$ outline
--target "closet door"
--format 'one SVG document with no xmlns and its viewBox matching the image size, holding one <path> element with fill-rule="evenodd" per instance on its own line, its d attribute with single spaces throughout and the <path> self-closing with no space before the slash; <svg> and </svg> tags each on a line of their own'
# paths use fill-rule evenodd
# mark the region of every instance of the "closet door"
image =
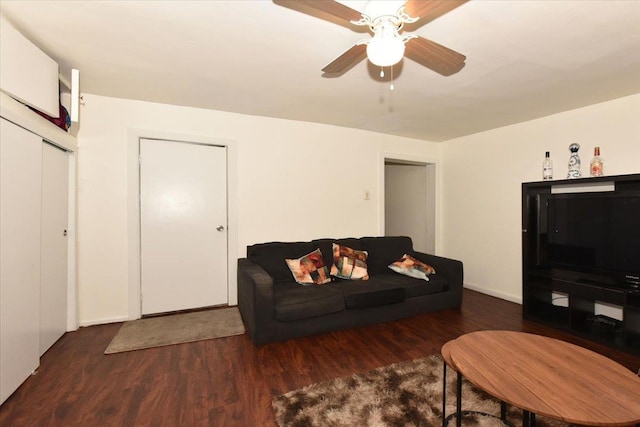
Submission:
<svg viewBox="0 0 640 427">
<path fill-rule="evenodd" d="M 4 119 L 0 119 L 0 403 L 6 400 L 39 365 L 39 333 L 40 323 L 39 290 L 40 286 L 41 200 L 41 159 L 42 139 Z"/>
<path fill-rule="evenodd" d="M 48 143 L 42 143 L 42 186 L 41 271 L 40 308 L 40 354 L 44 354 L 66 331 L 67 323 L 67 262 L 68 196 L 69 189 L 68 176 L 68 153 Z"/>
</svg>

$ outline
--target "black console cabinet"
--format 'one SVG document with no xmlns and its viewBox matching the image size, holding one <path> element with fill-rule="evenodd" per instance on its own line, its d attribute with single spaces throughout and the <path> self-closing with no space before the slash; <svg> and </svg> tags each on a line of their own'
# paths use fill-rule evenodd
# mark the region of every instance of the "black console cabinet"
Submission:
<svg viewBox="0 0 640 427">
<path fill-rule="evenodd" d="M 547 249 L 546 218 L 539 218 L 540 206 L 552 192 L 552 188 L 564 192 L 570 186 L 575 191 L 585 187 L 612 186 L 615 192 L 640 191 L 640 174 L 592 178 L 531 182 L 522 184 L 522 243 L 523 265 L 523 318 L 539 322 L 636 354 L 640 354 L 640 285 L 623 283 L 611 277 L 591 275 L 582 272 L 545 266 L 545 258 Z M 622 313 L 622 320 L 596 313 L 596 305 L 603 304 L 617 307 Z"/>
</svg>

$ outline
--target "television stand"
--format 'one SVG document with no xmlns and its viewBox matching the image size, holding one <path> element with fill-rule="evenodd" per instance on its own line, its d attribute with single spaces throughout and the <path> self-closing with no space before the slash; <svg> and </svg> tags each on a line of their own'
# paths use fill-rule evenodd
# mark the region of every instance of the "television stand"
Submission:
<svg viewBox="0 0 640 427">
<path fill-rule="evenodd" d="M 571 187 L 573 192 L 580 191 L 581 186 L 608 186 L 608 191 L 623 192 L 627 191 L 634 192 L 640 191 L 640 174 L 618 176 L 523 183 L 522 187 L 523 297 L 523 317 L 528 320 L 536 321 L 633 354 L 640 354 L 640 289 L 631 281 L 612 276 L 587 274 L 568 267 L 550 267 L 546 260 L 548 249 L 545 233 L 545 218 L 539 218 L 538 204 L 559 187 Z M 615 314 L 603 313 L 603 307 Z"/>
</svg>

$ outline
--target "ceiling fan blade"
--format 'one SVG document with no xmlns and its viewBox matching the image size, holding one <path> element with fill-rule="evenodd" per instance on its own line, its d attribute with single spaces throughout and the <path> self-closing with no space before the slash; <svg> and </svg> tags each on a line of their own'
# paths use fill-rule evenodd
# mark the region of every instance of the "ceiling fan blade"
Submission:
<svg viewBox="0 0 640 427">
<path fill-rule="evenodd" d="M 347 6 L 332 0 L 272 0 L 275 4 L 299 11 L 317 17 L 328 20 L 335 23 L 335 21 L 326 16 L 318 15 L 317 12 L 347 21 L 347 25 L 352 20 L 357 21 L 361 19 L 361 13 Z"/>
<path fill-rule="evenodd" d="M 341 74 L 347 71 L 366 57 L 366 45 L 364 44 L 353 46 L 322 69 L 323 72 L 329 74 Z"/>
<path fill-rule="evenodd" d="M 414 61 L 442 75 L 447 76 L 454 74 L 464 68 L 466 56 L 443 46 L 430 40 L 420 37 L 408 41 L 406 45 L 405 56 Z"/>
<path fill-rule="evenodd" d="M 467 2 L 469 0 L 407 0 L 405 4 L 405 10 L 411 17 L 419 17 L 420 19 L 417 24 L 417 26 L 423 25 L 445 14 Z"/>
</svg>

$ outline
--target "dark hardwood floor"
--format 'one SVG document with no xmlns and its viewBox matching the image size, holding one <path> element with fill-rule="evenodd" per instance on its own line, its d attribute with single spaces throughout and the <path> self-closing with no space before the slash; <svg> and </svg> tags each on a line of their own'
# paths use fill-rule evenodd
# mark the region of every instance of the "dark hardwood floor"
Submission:
<svg viewBox="0 0 640 427">
<path fill-rule="evenodd" d="M 0 408 L 0 426 L 235 426 L 246 427 L 275 425 L 271 408 L 271 396 L 313 383 L 365 371 L 392 363 L 438 353 L 445 342 L 467 332 L 489 329 L 502 329 L 531 332 L 563 339 L 602 353 L 636 372 L 640 367 L 640 357 L 618 351 L 521 319 L 521 306 L 465 289 L 463 307 L 459 310 L 448 310 L 393 322 L 254 347 L 247 335 L 110 355 L 102 354 L 121 324 L 113 324 L 88 327 L 66 334 L 42 357 L 40 368 Z"/>
</svg>

